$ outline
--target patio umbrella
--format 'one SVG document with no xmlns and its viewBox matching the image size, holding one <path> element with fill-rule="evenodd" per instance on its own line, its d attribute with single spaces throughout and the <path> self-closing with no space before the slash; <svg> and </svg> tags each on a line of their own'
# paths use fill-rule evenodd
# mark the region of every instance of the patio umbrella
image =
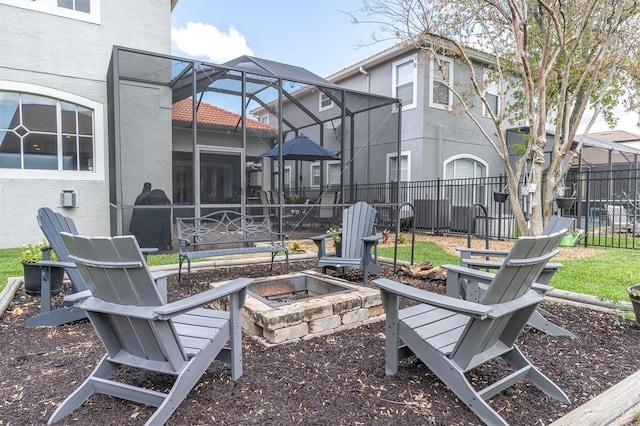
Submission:
<svg viewBox="0 0 640 426">
<path fill-rule="evenodd" d="M 302 135 L 283 143 L 283 160 L 313 161 L 324 160 L 337 160 L 339 157 L 310 139 L 303 135 Z M 268 151 L 259 155 L 259 157 L 278 158 L 278 145 Z"/>
</svg>

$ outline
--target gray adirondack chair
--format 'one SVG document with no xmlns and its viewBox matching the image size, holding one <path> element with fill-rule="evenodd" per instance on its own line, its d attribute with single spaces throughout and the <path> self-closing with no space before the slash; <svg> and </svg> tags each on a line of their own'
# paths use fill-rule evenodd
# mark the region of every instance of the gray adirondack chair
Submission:
<svg viewBox="0 0 640 426">
<path fill-rule="evenodd" d="M 318 248 L 318 266 L 325 274 L 327 267 L 343 271 L 348 268 L 363 270 L 363 281 L 366 286 L 368 282 L 368 273 L 377 274 L 381 272 L 380 267 L 376 264 L 377 259 L 370 252 L 375 249 L 382 234 L 374 232 L 376 213 L 376 209 L 364 202 L 359 202 L 343 211 L 342 231 L 337 233 L 329 233 L 311 237 Z M 326 256 L 325 240 L 334 235 L 341 235 L 342 252 L 340 256 Z"/>
<path fill-rule="evenodd" d="M 487 260 L 491 258 L 504 258 L 509 254 L 509 250 L 496 250 L 459 247 L 455 249 L 461 253 L 461 265 L 474 268 L 491 269 L 498 269 L 502 262 L 501 260 Z M 530 319 L 528 325 L 551 335 L 558 336 L 565 336 L 575 338 L 574 334 L 552 322 L 547 317 L 554 317 L 550 312 L 538 307 Z M 477 301 L 478 296 L 479 284 L 488 282 L 492 279 L 486 276 L 484 280 L 461 282 L 462 288 L 447 288 L 447 294 L 454 297 L 461 296 L 468 300 Z M 549 289 L 548 285 L 557 270 L 563 266 L 559 263 L 547 263 L 533 286 L 543 294 Z M 574 223 L 574 218 L 557 216 L 553 215 L 543 230 L 542 235 L 547 235 L 564 230 L 565 233 Z"/>
<path fill-rule="evenodd" d="M 87 286 L 76 268 L 75 264 L 69 258 L 69 254 L 60 236 L 61 231 L 73 234 L 79 234 L 74 222 L 71 218 L 56 212 L 47 207 L 38 209 L 37 221 L 47 241 L 58 257 L 59 261 L 52 261 L 47 257 L 38 263 L 42 268 L 41 287 L 41 313 L 26 320 L 25 324 L 27 328 L 41 326 L 56 326 L 86 318 L 85 312 L 81 309 L 74 307 L 72 303 L 65 301 L 60 307 L 52 310 L 51 295 L 51 267 L 63 267 L 72 285 L 71 293 L 77 293 L 87 290 Z M 166 277 L 171 273 L 163 272 L 156 272 L 153 277 L 166 299 Z M 157 248 L 142 249 L 145 253 L 157 251 Z"/>
<path fill-rule="evenodd" d="M 158 407 L 145 424 L 156 425 L 165 423 L 216 357 L 231 362 L 231 375 L 234 380 L 242 376 L 242 336 L 240 311 L 246 296 L 246 287 L 252 280 L 245 278 L 236 279 L 218 287 L 166 305 L 145 264 L 142 252 L 133 236 L 106 237 L 86 237 L 62 232 L 61 237 L 89 290 L 71 295 L 67 299 L 86 312 L 107 351 L 91 374 L 55 411 L 49 419 L 49 424 L 56 422 L 73 412 L 93 394 L 100 393 Z M 109 379 L 122 366 L 176 376 L 170 392 L 166 393 L 121 383 Z M 227 296 L 230 300 L 230 312 L 198 307 Z"/>
<path fill-rule="evenodd" d="M 508 424 L 486 401 L 494 395 L 508 388 L 521 379 L 527 378 L 543 392 L 557 400 L 569 403 L 568 397 L 555 383 L 536 368 L 522 353 L 515 344 L 529 318 L 543 297 L 540 293 L 532 289 L 532 285 L 547 261 L 556 254 L 563 233 L 555 233 L 548 236 L 519 238 L 477 303 L 429 292 L 385 279 L 374 280 L 374 284 L 380 288 L 386 313 L 385 369 L 388 376 L 397 373 L 400 355 L 415 355 L 435 374 L 477 415 L 488 425 Z M 477 391 L 465 377 L 465 373 L 497 357 L 504 359 L 515 371 L 508 370 L 503 378 L 483 389 Z M 481 271 L 454 265 L 443 265 L 448 271 L 448 280 L 475 279 Z M 406 297 L 419 303 L 399 310 L 399 297 Z M 398 338 L 407 346 L 398 347 Z"/>
<path fill-rule="evenodd" d="M 69 260 L 67 251 L 59 235 L 60 232 L 78 233 L 76 227 L 72 219 L 45 207 L 38 210 L 37 221 L 47 241 L 58 257 L 59 261 L 52 261 L 47 258 L 40 262 L 42 274 L 41 281 L 41 313 L 26 320 L 25 327 L 47 326 L 59 325 L 86 318 L 86 313 L 69 302 L 63 302 L 62 306 L 52 311 L 51 294 L 51 267 L 63 267 L 72 285 L 72 293 L 80 292 L 87 289 L 74 264 Z"/>
</svg>

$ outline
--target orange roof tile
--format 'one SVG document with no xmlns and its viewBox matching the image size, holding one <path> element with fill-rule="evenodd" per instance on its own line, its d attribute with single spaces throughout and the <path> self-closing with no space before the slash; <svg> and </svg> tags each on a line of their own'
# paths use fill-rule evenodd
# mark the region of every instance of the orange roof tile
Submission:
<svg viewBox="0 0 640 426">
<path fill-rule="evenodd" d="M 238 126 L 241 118 L 239 114 L 234 113 L 212 105 L 207 103 L 201 102 L 198 108 L 197 117 L 197 123 L 225 127 L 234 127 Z M 192 119 L 192 101 L 190 97 L 173 104 L 172 113 L 172 120 L 177 121 L 191 123 Z M 253 129 L 259 129 L 271 131 L 277 131 L 276 127 L 263 123 L 254 119 L 247 118 L 246 123 L 247 127 Z"/>
</svg>

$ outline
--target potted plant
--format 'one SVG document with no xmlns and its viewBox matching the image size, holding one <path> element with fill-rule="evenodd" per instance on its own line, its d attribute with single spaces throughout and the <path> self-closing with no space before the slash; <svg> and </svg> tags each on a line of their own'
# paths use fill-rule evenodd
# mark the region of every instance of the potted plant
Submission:
<svg viewBox="0 0 640 426">
<path fill-rule="evenodd" d="M 39 295 L 41 292 L 41 283 L 42 267 L 38 262 L 44 259 L 46 260 L 57 261 L 58 259 L 46 240 L 44 240 L 36 244 L 31 244 L 23 245 L 21 249 L 21 255 L 24 273 L 24 277 L 25 293 L 32 295 Z M 64 274 L 64 269 L 61 267 L 51 267 L 51 294 L 56 294 L 61 291 Z"/>
<path fill-rule="evenodd" d="M 342 252 L 341 247 L 341 237 L 342 229 L 340 228 L 331 228 L 326 232 L 329 234 L 334 234 L 330 236 L 333 240 L 335 246 L 336 256 L 340 257 Z"/>
<path fill-rule="evenodd" d="M 504 203 L 507 199 L 509 195 L 507 191 L 507 189 L 506 185 L 501 189 L 503 190 L 494 191 L 493 194 L 494 201 L 500 203 Z"/>
<path fill-rule="evenodd" d="M 567 210 L 572 208 L 576 200 L 576 183 L 572 182 L 569 186 L 565 186 L 563 183 L 557 187 L 555 200 L 558 208 L 563 210 Z"/>
<path fill-rule="evenodd" d="M 629 296 L 634 312 L 636 319 L 636 323 L 640 326 L 640 284 L 636 284 L 627 288 L 627 293 Z"/>
</svg>

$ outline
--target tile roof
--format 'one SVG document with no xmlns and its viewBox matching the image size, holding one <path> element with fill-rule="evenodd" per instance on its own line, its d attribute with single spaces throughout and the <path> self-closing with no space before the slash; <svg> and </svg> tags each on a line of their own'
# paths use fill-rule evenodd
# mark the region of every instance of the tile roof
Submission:
<svg viewBox="0 0 640 426">
<path fill-rule="evenodd" d="M 630 132 L 623 130 L 610 130 L 608 131 L 598 132 L 586 134 L 589 137 L 607 141 L 614 142 L 623 142 L 640 141 L 640 136 Z"/>
<path fill-rule="evenodd" d="M 234 128 L 238 126 L 241 118 L 240 115 L 207 103 L 201 102 L 198 108 L 197 117 L 197 123 L 207 125 L 221 127 L 229 127 Z M 172 117 L 173 121 L 177 121 L 185 123 L 191 123 L 192 119 L 192 101 L 190 97 L 173 104 L 172 113 Z M 277 131 L 276 127 L 266 124 L 254 119 L 247 118 L 246 121 L 247 128 L 258 130 Z"/>
</svg>

